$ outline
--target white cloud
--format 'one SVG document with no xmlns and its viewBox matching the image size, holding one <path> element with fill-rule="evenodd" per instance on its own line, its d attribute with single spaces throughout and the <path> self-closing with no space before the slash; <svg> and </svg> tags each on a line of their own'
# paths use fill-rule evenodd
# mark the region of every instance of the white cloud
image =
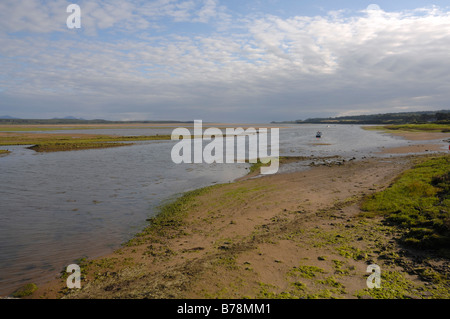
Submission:
<svg viewBox="0 0 450 319">
<path fill-rule="evenodd" d="M 46 2 L 46 6 L 40 7 L 33 1 L 14 2 L 8 0 L 0 4 L 0 64 L 0 74 L 9 74 L 0 78 L 0 106 L 2 113 L 13 112 L 12 104 L 17 109 L 25 110 L 34 104 L 35 109 L 73 114 L 71 110 L 61 111 L 62 105 L 90 114 L 150 114 L 164 118 L 182 117 L 192 120 L 195 115 L 209 116 L 210 121 L 219 113 L 223 119 L 226 109 L 230 118 L 260 116 L 258 120 L 280 120 L 298 118 L 322 112 L 326 115 L 397 110 L 403 107 L 413 108 L 445 107 L 449 97 L 446 86 L 449 81 L 450 62 L 447 58 L 450 41 L 450 21 L 448 12 L 437 7 L 400 12 L 369 11 L 352 15 L 337 13 L 317 17 L 298 16 L 283 18 L 274 15 L 234 17 L 216 0 L 194 1 L 159 0 L 155 1 L 82 1 L 82 25 L 88 34 L 69 32 L 66 27 L 55 40 L 45 34 L 58 32 L 65 23 L 65 1 Z M 210 32 L 194 34 L 170 32 L 163 36 L 154 34 L 147 28 L 164 28 L 166 20 L 214 25 L 218 28 Z M 28 11 L 18 9 L 27 9 L 44 16 L 43 22 Z M 108 31 L 110 39 L 93 35 Z"/>
<path fill-rule="evenodd" d="M 43 2 L 32 0 L 2 0 L 0 3 L 0 30 L 11 32 L 21 32 L 46 33 L 60 30 L 66 26 L 66 19 L 68 15 L 66 12 L 67 1 L 61 0 L 51 0 Z"/>
</svg>

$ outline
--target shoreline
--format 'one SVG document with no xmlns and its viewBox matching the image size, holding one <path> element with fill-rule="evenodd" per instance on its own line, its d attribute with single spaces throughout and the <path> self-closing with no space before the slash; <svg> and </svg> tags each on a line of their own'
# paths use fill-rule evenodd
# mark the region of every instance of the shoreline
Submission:
<svg viewBox="0 0 450 319">
<path fill-rule="evenodd" d="M 172 140 L 169 135 L 134 136 L 121 136 L 97 134 L 64 134 L 44 133 L 0 132 L 0 146 L 31 145 L 26 148 L 36 151 L 34 152 L 51 152 L 70 151 L 116 147 L 133 145 L 138 141 L 155 141 Z"/>
<path fill-rule="evenodd" d="M 358 204 L 362 197 L 385 188 L 399 174 L 412 165 L 415 159 L 422 156 L 403 155 L 395 159 L 373 158 L 345 163 L 344 165 L 313 167 L 307 171 L 269 176 L 253 179 L 244 178 L 229 184 L 214 185 L 182 195 L 182 206 L 176 206 L 184 212 L 180 218 L 166 220 L 160 228 L 149 227 L 112 254 L 83 263 L 81 272 L 87 276 L 82 282 L 83 289 L 70 291 L 64 287 L 64 280 L 58 279 L 40 287 L 30 298 L 239 298 L 272 298 L 290 287 L 290 278 L 307 276 L 306 281 L 323 281 L 324 284 L 310 283 L 302 289 L 317 298 L 328 298 L 337 295 L 355 299 L 355 293 L 364 288 L 366 260 L 349 259 L 343 256 L 344 244 L 339 253 L 331 251 L 329 247 L 337 235 L 336 231 L 350 237 L 354 236 L 346 231 L 358 229 L 359 238 L 354 238 L 362 252 L 366 242 L 358 239 L 371 229 L 383 227 L 379 219 L 369 220 L 370 227 L 358 225 Z M 351 274 L 345 279 L 333 274 L 337 273 Z M 336 282 L 336 277 L 340 278 L 344 283 Z M 346 290 L 345 295 L 339 290 Z"/>
</svg>

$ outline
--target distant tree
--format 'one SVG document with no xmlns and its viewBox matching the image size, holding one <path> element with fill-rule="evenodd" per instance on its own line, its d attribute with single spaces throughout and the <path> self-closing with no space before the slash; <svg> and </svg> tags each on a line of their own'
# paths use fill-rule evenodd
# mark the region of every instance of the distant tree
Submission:
<svg viewBox="0 0 450 319">
<path fill-rule="evenodd" d="M 436 113 L 436 121 L 439 122 L 446 122 L 450 121 L 450 113 Z"/>
</svg>

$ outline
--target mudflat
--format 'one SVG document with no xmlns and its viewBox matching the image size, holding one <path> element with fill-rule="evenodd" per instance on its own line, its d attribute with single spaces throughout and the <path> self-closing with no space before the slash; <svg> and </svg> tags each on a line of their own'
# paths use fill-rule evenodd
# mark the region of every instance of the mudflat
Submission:
<svg viewBox="0 0 450 319">
<path fill-rule="evenodd" d="M 438 139 L 446 139 L 450 138 L 450 133 L 432 132 L 419 132 L 397 131 L 389 131 L 389 135 L 390 134 L 398 136 L 405 138 L 409 140 L 420 141 L 418 140 L 426 141 Z"/>
</svg>

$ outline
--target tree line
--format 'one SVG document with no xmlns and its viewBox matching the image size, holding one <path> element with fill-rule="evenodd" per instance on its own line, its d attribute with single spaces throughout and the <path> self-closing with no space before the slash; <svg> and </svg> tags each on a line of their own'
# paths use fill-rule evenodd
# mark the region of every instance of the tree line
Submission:
<svg viewBox="0 0 450 319">
<path fill-rule="evenodd" d="M 293 122 L 282 122 L 285 123 L 312 124 L 423 124 L 427 123 L 450 124 L 450 110 L 442 110 L 440 111 L 407 112 L 364 115 L 321 118 L 309 118 L 305 120 L 297 120 Z"/>
</svg>

